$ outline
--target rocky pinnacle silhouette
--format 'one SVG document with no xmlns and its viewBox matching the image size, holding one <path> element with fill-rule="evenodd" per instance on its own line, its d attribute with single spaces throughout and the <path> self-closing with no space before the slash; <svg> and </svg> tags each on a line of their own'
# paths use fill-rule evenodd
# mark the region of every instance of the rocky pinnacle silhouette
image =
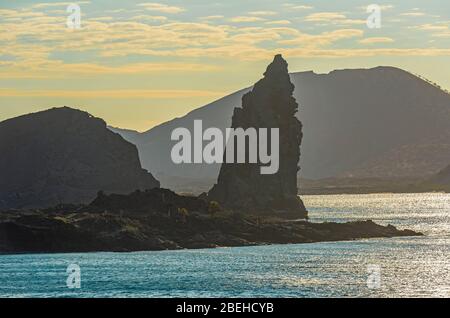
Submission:
<svg viewBox="0 0 450 318">
<path fill-rule="evenodd" d="M 279 128 L 279 169 L 277 173 L 270 175 L 260 175 L 261 162 L 250 164 L 223 163 L 221 167 L 217 184 L 208 192 L 208 199 L 220 202 L 224 206 L 236 210 L 260 213 L 276 213 L 293 215 L 297 217 L 306 217 L 307 213 L 303 203 L 297 196 L 297 174 L 299 170 L 300 146 L 302 139 L 302 124 L 295 116 L 298 110 L 298 104 L 293 96 L 294 86 L 291 82 L 288 71 L 288 65 L 281 55 L 276 55 L 272 63 L 268 66 L 263 78 L 255 84 L 252 91 L 244 95 L 242 99 L 242 108 L 234 108 L 231 128 L 241 128 L 245 129 L 252 128 Z"/>
</svg>

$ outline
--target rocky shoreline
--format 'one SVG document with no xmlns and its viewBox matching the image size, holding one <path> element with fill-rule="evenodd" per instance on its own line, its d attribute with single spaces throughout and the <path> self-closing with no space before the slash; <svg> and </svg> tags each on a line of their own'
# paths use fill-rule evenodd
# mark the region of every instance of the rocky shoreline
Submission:
<svg viewBox="0 0 450 318">
<path fill-rule="evenodd" d="M 244 246 L 275 244 L 291 244 L 406 236 L 418 236 L 423 234 L 408 230 L 400 230 L 390 225 L 386 226 L 379 225 L 369 220 L 344 223 L 312 223 L 305 220 L 290 220 L 277 217 L 250 215 L 223 210 L 214 211 L 204 202 L 196 198 L 179 196 L 169 190 L 155 189 L 147 192 L 138 192 L 128 195 L 100 195 L 94 202 L 87 206 L 64 206 L 43 210 L 21 210 L 5 211 L 0 213 L 0 253 L 47 253 L 98 252 L 102 251 L 115 252 L 149 251 Z"/>
</svg>

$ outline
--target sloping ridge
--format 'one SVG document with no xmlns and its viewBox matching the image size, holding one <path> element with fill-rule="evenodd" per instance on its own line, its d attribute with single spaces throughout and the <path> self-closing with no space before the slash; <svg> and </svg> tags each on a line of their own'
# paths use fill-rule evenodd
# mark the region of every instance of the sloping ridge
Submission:
<svg viewBox="0 0 450 318">
<path fill-rule="evenodd" d="M 448 166 L 437 174 L 432 180 L 436 183 L 450 186 L 450 165 Z"/>
<path fill-rule="evenodd" d="M 149 173 L 141 167 L 136 146 L 126 141 L 119 135 L 108 130 L 104 121 L 85 112 L 66 107 L 62 107 L 10 119 L 0 123 L 0 194 L 0 208 L 46 207 L 62 203 L 87 203 L 94 199 L 98 191 L 126 193 L 139 189 L 147 189 L 159 187 L 159 182 Z"/>
<path fill-rule="evenodd" d="M 450 94 L 412 74 L 394 67 L 378 67 L 370 69 L 338 70 L 325 74 L 317 74 L 313 72 L 302 72 L 290 74 L 295 88 L 294 96 L 300 104 L 298 118 L 303 122 L 304 140 L 302 145 L 301 176 L 314 179 L 339 176 L 368 177 L 378 177 L 426 176 L 436 173 L 448 164 L 450 156 Z M 192 129 L 194 119 L 202 119 L 204 128 L 215 127 L 222 129 L 230 126 L 233 109 L 240 106 L 242 96 L 249 88 L 234 93 L 201 108 L 195 110 L 183 117 L 170 121 L 141 134 L 135 141 L 138 147 L 143 167 L 151 170 L 162 182 L 164 186 L 176 187 L 177 178 L 185 178 L 191 180 L 208 180 L 212 184 L 217 177 L 220 165 L 208 165 L 196 164 L 174 165 L 169 155 L 174 142 L 169 139 L 173 128 L 182 127 Z"/>
</svg>

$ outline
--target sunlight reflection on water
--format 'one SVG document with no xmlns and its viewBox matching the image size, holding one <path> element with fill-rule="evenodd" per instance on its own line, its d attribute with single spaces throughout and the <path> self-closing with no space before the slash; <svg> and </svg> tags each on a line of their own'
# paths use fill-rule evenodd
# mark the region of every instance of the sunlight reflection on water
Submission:
<svg viewBox="0 0 450 318">
<path fill-rule="evenodd" d="M 410 237 L 307 244 L 174 251 L 126 253 L 108 253 L 9 255 L 0 256 L 0 297 L 33 297 L 355 297 L 450 297 L 450 194 L 392 194 L 305 196 L 304 201 L 310 212 L 312 222 L 335 221 L 339 222 L 362 219 L 371 219 L 377 222 L 422 231 L 426 237 Z M 71 263 L 80 264 L 82 272 L 82 289 L 70 291 L 66 286 L 66 266 Z M 367 265 L 381 265 L 381 288 L 374 290 L 367 288 Z"/>
</svg>

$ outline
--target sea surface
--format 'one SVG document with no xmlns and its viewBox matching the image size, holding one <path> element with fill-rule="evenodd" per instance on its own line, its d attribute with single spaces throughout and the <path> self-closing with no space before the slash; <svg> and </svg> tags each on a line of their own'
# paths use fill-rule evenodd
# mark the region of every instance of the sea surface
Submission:
<svg viewBox="0 0 450 318">
<path fill-rule="evenodd" d="M 353 220 L 371 219 L 382 224 L 390 224 L 423 232 L 425 236 L 323 243 L 173 251 L 124 253 L 36 254 L 0 256 L 0 297 L 450 297 L 450 194 L 429 193 L 421 194 L 320 195 L 303 197 L 313 222 L 331 221 L 342 222 Z M 80 281 L 76 273 L 69 280 L 69 286 L 73 287 L 78 280 L 81 288 L 68 288 L 66 270 L 71 263 L 80 267 Z"/>
</svg>

